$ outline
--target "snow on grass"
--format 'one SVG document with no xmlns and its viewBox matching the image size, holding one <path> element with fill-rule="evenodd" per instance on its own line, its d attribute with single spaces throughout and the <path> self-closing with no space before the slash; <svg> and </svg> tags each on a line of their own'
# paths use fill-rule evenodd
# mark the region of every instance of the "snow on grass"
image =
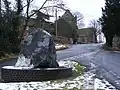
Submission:
<svg viewBox="0 0 120 90">
<path fill-rule="evenodd" d="M 105 79 L 101 80 L 97 78 L 96 77 L 94 84 L 95 90 L 97 90 L 97 88 L 105 90 L 118 90 L 113 86 L 107 81 Z"/>
<path fill-rule="evenodd" d="M 73 76 L 65 79 L 54 80 L 41 82 L 28 82 L 12 83 L 0 83 L 0 90 L 92 90 L 90 89 L 95 90 L 99 89 L 108 90 L 117 90 L 105 80 L 104 81 L 97 78 L 95 78 L 95 73 L 94 75 L 93 71 L 89 71 L 84 73 L 84 71 L 85 67 L 80 65 L 80 64 L 74 61 L 66 60 L 62 61 L 60 61 L 58 62 L 60 66 L 72 67 L 74 72 Z"/>
<path fill-rule="evenodd" d="M 59 50 L 64 49 L 69 47 L 66 45 L 60 44 L 56 44 L 55 46 L 56 50 Z"/>
<path fill-rule="evenodd" d="M 74 77 L 70 77 L 65 79 L 54 80 L 41 82 L 30 82 L 26 83 L 28 82 L 14 83 L 0 83 L 0 90 L 34 90 L 32 89 L 37 90 L 53 90 L 60 89 L 58 90 L 69 89 L 78 88 L 79 90 L 82 86 L 82 83 L 83 77 L 79 76 L 75 77 L 77 76 L 72 76 Z M 59 61 L 59 64 L 60 66 L 73 67 L 73 71 L 74 70 L 77 68 L 73 66 L 78 65 L 78 66 L 80 65 L 76 62 L 72 61 Z M 82 68 L 82 67 L 83 66 L 79 67 Z"/>
</svg>

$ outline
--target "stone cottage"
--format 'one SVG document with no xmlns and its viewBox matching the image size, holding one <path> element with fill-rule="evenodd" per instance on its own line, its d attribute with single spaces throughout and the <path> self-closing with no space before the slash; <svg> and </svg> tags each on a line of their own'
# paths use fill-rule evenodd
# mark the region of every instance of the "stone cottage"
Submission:
<svg viewBox="0 0 120 90">
<path fill-rule="evenodd" d="M 78 39 L 78 43 L 82 44 L 95 43 L 97 42 L 96 31 L 96 29 L 92 28 L 85 28 L 81 29 L 78 29 L 78 37 L 79 35 Z"/>
<path fill-rule="evenodd" d="M 58 25 L 57 32 L 58 36 L 61 36 L 66 37 L 70 39 L 71 37 L 73 39 L 73 43 L 77 41 L 77 29 L 78 29 L 77 25 L 76 16 L 75 18 L 69 10 L 65 10 L 67 11 L 60 17 L 59 18 L 57 21 L 57 27 Z"/>
</svg>

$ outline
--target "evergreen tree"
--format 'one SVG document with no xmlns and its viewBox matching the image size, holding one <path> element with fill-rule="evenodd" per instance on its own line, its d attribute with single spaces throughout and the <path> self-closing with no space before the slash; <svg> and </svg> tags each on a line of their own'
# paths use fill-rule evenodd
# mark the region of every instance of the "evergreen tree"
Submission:
<svg viewBox="0 0 120 90">
<path fill-rule="evenodd" d="M 19 47 L 20 41 L 18 37 L 19 35 L 19 31 L 20 21 L 22 10 L 22 1 L 20 0 L 16 0 L 16 8 L 13 9 L 11 6 L 11 2 L 8 1 L 10 0 L 2 0 L 4 5 L 4 7 L 1 7 L 5 9 L 1 9 L 0 22 L 0 52 L 9 53 L 15 53 L 19 51 Z"/>
<path fill-rule="evenodd" d="M 102 18 L 101 16 L 100 21 L 102 26 L 102 30 L 106 38 L 106 45 L 112 47 L 112 44 L 113 38 L 116 34 L 117 36 L 120 35 L 120 30 L 119 32 L 120 26 L 119 24 L 120 18 L 119 19 L 120 13 L 120 0 L 106 0 L 105 6 L 106 7 L 102 8 Z"/>
</svg>

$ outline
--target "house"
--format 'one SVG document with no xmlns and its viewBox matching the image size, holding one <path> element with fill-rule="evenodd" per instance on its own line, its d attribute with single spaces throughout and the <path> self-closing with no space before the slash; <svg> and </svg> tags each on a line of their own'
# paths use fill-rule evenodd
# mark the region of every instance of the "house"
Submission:
<svg viewBox="0 0 120 90">
<path fill-rule="evenodd" d="M 60 18 L 61 19 L 57 20 L 57 35 L 59 36 L 68 37 L 66 38 L 71 38 L 72 36 L 72 32 L 73 32 L 71 27 L 64 19 Z"/>
<path fill-rule="evenodd" d="M 59 18 L 57 21 L 57 32 L 58 36 L 61 36 L 66 37 L 70 39 L 71 37 L 73 39 L 73 43 L 76 42 L 77 38 L 76 40 L 77 33 L 77 29 L 78 29 L 77 25 L 76 16 L 75 18 L 69 10 L 65 10 L 67 11 L 60 17 Z"/>
<path fill-rule="evenodd" d="M 75 17 L 74 16 L 70 11 L 71 10 L 66 10 L 66 11 L 61 18 L 65 20 L 65 21 L 69 23 L 69 25 L 71 25 L 73 29 L 76 29 L 77 27 L 77 18 Z"/>
<path fill-rule="evenodd" d="M 81 44 L 82 43 L 86 44 L 91 43 L 96 43 L 97 41 L 96 33 L 96 29 L 92 28 L 84 28 L 82 29 L 78 29 L 78 41 L 77 42 Z"/>
</svg>

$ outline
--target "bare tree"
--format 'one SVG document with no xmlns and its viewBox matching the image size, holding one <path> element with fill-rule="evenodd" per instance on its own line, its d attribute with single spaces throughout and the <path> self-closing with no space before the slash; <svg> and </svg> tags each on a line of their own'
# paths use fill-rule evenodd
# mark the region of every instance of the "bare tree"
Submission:
<svg viewBox="0 0 120 90">
<path fill-rule="evenodd" d="M 23 31 L 21 35 L 21 40 L 23 36 L 25 31 L 26 31 L 28 25 L 29 19 L 42 9 L 48 0 L 45 0 L 41 7 L 37 10 L 36 11 L 36 12 L 31 13 L 33 14 L 28 14 L 30 13 L 30 9 L 31 3 L 35 0 L 27 0 L 26 2 L 27 4 L 23 7 L 25 8 L 26 6 L 26 16 L 25 23 Z"/>
<path fill-rule="evenodd" d="M 26 17 L 25 28 L 24 28 L 25 31 L 27 24 L 28 24 L 29 20 L 32 16 L 34 16 L 37 12 L 40 12 L 40 11 L 46 11 L 48 13 L 52 11 L 50 9 L 52 9 L 53 10 L 53 8 L 57 7 L 57 8 L 63 8 L 62 6 L 64 6 L 63 1 L 62 0 L 45 0 L 43 3 L 41 7 L 39 7 L 37 10 L 35 10 L 35 12 L 31 12 L 31 11 L 34 11 L 32 10 L 30 11 L 30 6 L 31 6 L 32 1 L 34 1 L 34 0 L 27 0 L 27 5 L 23 6 L 26 7 L 28 9 L 26 10 L 26 16 L 27 18 Z M 45 6 L 46 3 L 49 5 Z M 31 14 L 28 13 L 31 12 Z M 49 4 L 48 3 L 49 3 Z M 55 9 L 54 10 L 55 10 Z M 45 12 L 44 13 L 45 13 Z"/>
<path fill-rule="evenodd" d="M 27 5 L 26 14 L 26 18 L 24 28 L 25 31 L 26 29 L 27 25 L 28 27 L 28 22 L 30 17 L 29 16 L 29 10 L 31 2 L 31 0 L 27 0 Z M 34 0 L 32 0 L 32 1 L 33 1 Z"/>
<path fill-rule="evenodd" d="M 49 9 L 53 8 L 52 9 L 56 7 L 57 8 L 64 9 L 63 6 L 64 8 L 64 4 L 63 0 L 45 0 L 42 5 L 42 6 L 35 10 L 37 12 L 31 12 L 31 13 L 28 17 L 30 18 L 36 14 L 36 13 L 41 11 L 46 11 L 47 13 L 52 11 Z M 29 8 L 31 6 L 30 3 L 35 0 L 27 0 L 27 5 L 23 6 Z M 30 12 L 28 8 L 26 11 L 26 13 Z M 31 11 L 33 11 L 32 9 Z M 46 12 L 42 12 L 44 13 Z M 48 5 L 45 5 L 46 4 Z"/>
<path fill-rule="evenodd" d="M 47 6 L 44 7 L 40 10 L 43 12 L 52 16 L 55 16 L 56 11 L 57 11 L 57 15 L 58 14 L 67 10 L 68 9 L 63 1 L 64 0 L 50 0 L 47 2 Z"/>
<path fill-rule="evenodd" d="M 76 17 L 76 19 L 78 28 L 82 28 L 85 24 L 84 23 L 84 17 L 82 13 L 81 15 L 81 13 L 77 11 L 72 14 Z"/>
<path fill-rule="evenodd" d="M 28 26 L 29 19 L 33 16 L 37 14 L 37 13 L 41 11 L 42 12 L 47 14 L 53 11 L 54 14 L 55 12 L 56 9 L 54 8 L 58 8 L 60 10 L 61 9 L 65 9 L 63 8 L 64 6 L 63 0 L 44 0 L 43 4 L 40 6 L 42 7 L 40 7 L 36 10 L 34 11 L 36 12 L 31 12 L 35 10 L 30 10 L 30 6 L 32 6 L 32 4 L 31 3 L 35 0 L 26 0 L 26 5 L 23 6 L 23 8 L 27 8 L 26 11 L 26 15 L 25 13 L 26 17 L 23 33 L 22 31 L 22 36 L 20 37 L 22 37 L 25 31 L 27 26 Z M 47 4 L 47 5 L 46 6 L 46 4 Z"/>
<path fill-rule="evenodd" d="M 101 25 L 98 21 L 93 19 L 93 21 L 92 19 L 89 23 L 89 27 L 95 28 L 97 30 L 101 30 Z"/>
<path fill-rule="evenodd" d="M 99 21 L 98 20 L 94 20 L 94 19 L 90 21 L 89 24 L 90 29 L 91 28 L 95 28 L 96 30 L 96 34 L 95 32 L 96 36 L 98 36 L 99 40 L 100 43 L 101 41 L 101 33 L 102 35 L 101 27 L 102 27 Z"/>
</svg>

